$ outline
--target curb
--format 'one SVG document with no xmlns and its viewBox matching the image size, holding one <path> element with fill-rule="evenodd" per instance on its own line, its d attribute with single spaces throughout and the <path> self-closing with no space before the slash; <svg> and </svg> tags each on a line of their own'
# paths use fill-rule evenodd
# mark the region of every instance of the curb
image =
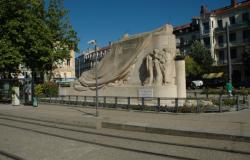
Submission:
<svg viewBox="0 0 250 160">
<path fill-rule="evenodd" d="M 233 135 L 223 134 L 212 133 L 204 132 L 189 131 L 181 130 L 169 129 L 163 128 L 159 128 L 144 126 L 140 126 L 124 124 L 121 124 L 109 122 L 102 122 L 102 128 L 114 129 L 121 130 L 132 131 L 150 133 L 167 135 L 182 136 L 198 138 L 205 138 L 210 139 L 227 140 L 244 142 L 249 142 L 250 144 L 250 137 L 244 136 Z"/>
</svg>

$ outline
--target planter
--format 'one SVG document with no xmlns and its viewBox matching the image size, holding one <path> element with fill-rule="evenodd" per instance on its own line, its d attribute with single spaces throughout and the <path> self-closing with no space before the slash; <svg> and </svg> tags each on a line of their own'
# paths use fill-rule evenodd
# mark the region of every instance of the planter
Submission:
<svg viewBox="0 0 250 160">
<path fill-rule="evenodd" d="M 20 100 L 19 91 L 19 87 L 12 87 L 12 105 L 20 105 Z"/>
</svg>

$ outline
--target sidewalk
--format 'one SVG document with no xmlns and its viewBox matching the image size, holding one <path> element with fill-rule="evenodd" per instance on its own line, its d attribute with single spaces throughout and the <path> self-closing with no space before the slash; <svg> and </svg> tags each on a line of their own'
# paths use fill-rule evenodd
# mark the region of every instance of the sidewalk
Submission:
<svg viewBox="0 0 250 160">
<path fill-rule="evenodd" d="M 0 104 L 0 115 L 8 115 L 24 117 L 35 119 L 40 119 L 59 123 L 70 124 L 93 128 L 108 128 L 139 131 L 164 134 L 168 134 L 204 137 L 229 138 L 231 137 L 232 139 L 236 137 L 246 139 L 250 142 L 250 110 L 248 109 L 236 112 L 214 113 L 180 113 L 176 114 L 172 113 L 163 113 L 128 111 L 105 109 L 98 109 L 99 113 L 99 117 L 94 117 L 95 109 L 89 108 L 82 108 L 69 106 L 51 105 L 40 104 L 39 107 L 35 108 L 28 106 L 13 106 L 4 104 Z"/>
</svg>

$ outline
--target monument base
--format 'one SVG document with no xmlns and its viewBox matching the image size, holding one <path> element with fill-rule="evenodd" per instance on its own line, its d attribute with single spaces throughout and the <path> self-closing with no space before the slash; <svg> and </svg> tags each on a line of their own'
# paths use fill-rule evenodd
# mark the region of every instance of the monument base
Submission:
<svg viewBox="0 0 250 160">
<path fill-rule="evenodd" d="M 144 105 L 153 105 L 157 106 L 158 104 L 157 97 L 161 98 L 160 103 L 161 105 L 174 106 L 176 101 L 173 99 L 178 97 L 177 92 L 177 86 L 175 85 L 167 85 L 165 86 L 111 86 L 98 89 L 98 94 L 99 96 L 114 97 L 122 97 L 126 98 L 127 97 L 131 97 L 131 104 L 140 105 L 142 104 L 142 100 L 138 97 L 144 97 Z M 71 87 L 60 87 L 59 90 L 59 95 L 64 96 L 68 95 L 81 96 L 93 96 L 97 95 L 95 90 L 81 91 L 77 91 L 75 90 Z M 127 103 L 123 101 L 122 103 Z M 119 99 L 118 102 L 119 104 Z"/>
</svg>

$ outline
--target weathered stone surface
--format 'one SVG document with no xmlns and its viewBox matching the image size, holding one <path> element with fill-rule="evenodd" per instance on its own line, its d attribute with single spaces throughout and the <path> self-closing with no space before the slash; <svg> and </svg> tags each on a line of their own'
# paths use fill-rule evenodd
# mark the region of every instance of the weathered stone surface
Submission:
<svg viewBox="0 0 250 160">
<path fill-rule="evenodd" d="M 104 96 L 133 96 L 137 97 L 139 95 L 139 91 L 143 88 L 152 88 L 152 96 L 157 97 L 179 97 L 186 98 L 185 76 L 185 63 L 179 63 L 176 66 L 176 62 L 174 59 L 176 55 L 176 46 L 175 37 L 173 34 L 173 27 L 170 25 L 166 25 L 154 31 L 140 34 L 129 37 L 128 35 L 124 36 L 121 40 L 112 44 L 110 53 L 109 53 L 102 59 L 98 65 L 98 83 L 99 95 Z M 71 89 L 67 89 L 63 92 L 67 94 L 95 95 L 95 70 L 93 69 L 83 73 L 79 79 L 73 83 Z M 175 71 L 178 68 L 184 71 Z"/>
</svg>

